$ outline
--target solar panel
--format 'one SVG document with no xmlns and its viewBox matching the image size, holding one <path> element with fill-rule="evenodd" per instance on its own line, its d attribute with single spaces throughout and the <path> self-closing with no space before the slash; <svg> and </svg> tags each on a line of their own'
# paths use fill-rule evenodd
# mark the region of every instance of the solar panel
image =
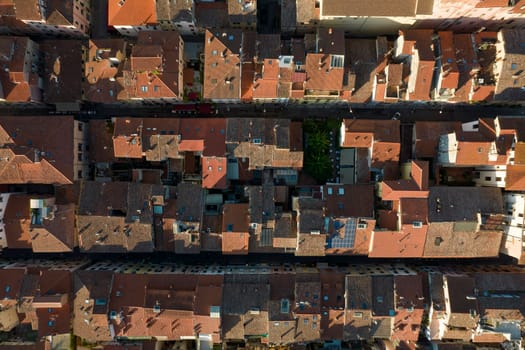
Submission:
<svg viewBox="0 0 525 350">
<path fill-rule="evenodd" d="M 263 228 L 261 232 L 260 246 L 272 246 L 273 240 L 273 229 L 269 228 Z"/>
<path fill-rule="evenodd" d="M 354 247 L 355 241 L 355 236 L 357 224 L 357 219 L 353 218 L 348 218 L 344 224 L 338 221 L 334 222 L 334 227 L 336 227 L 344 229 L 344 237 L 341 238 L 339 234 L 337 233 L 328 238 L 327 243 L 328 248 L 350 248 Z"/>
</svg>

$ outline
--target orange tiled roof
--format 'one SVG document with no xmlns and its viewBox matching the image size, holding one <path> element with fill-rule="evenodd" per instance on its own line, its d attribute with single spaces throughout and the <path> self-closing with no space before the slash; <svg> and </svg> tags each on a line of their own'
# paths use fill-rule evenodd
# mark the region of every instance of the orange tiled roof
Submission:
<svg viewBox="0 0 525 350">
<path fill-rule="evenodd" d="M 262 68 L 262 74 L 261 78 L 256 78 L 253 84 L 253 98 L 278 98 L 277 93 L 279 74 L 279 61 L 276 59 L 265 59 Z"/>
<path fill-rule="evenodd" d="M 416 72 L 411 72 L 411 74 L 415 74 L 416 76 L 414 91 L 410 93 L 410 100 L 421 100 L 425 101 L 430 100 L 430 91 L 435 63 L 435 59 L 432 50 L 432 43 L 433 29 L 415 29 L 413 30 L 409 30 L 404 33 L 405 41 L 403 49 L 403 53 L 411 55 L 413 54 L 413 50 L 417 50 L 419 58 L 418 66 Z"/>
<path fill-rule="evenodd" d="M 440 45 L 442 56 L 442 71 L 443 71 L 442 75 L 441 88 L 453 89 L 457 89 L 459 85 L 459 77 L 460 75 L 456 61 L 455 49 L 454 42 L 454 34 L 450 31 L 439 32 Z"/>
<path fill-rule="evenodd" d="M 508 0 L 478 0 L 480 1 L 476 4 L 476 8 L 485 8 L 500 7 L 505 8 L 503 7 L 508 7 L 509 3 Z"/>
<path fill-rule="evenodd" d="M 226 173 L 227 169 L 227 157 L 202 157 L 202 187 L 210 189 L 212 188 L 219 189 L 224 189 L 228 188 L 227 183 Z"/>
<path fill-rule="evenodd" d="M 155 0 L 108 0 L 108 26 L 139 26 L 149 24 L 157 24 L 156 4 Z"/>
<path fill-rule="evenodd" d="M 404 180 L 401 179 L 397 180 L 388 180 L 383 182 L 382 189 L 382 200 L 398 200 L 402 198 L 428 198 L 428 190 L 424 191 L 420 189 L 418 185 L 412 180 Z"/>
<path fill-rule="evenodd" d="M 249 203 L 236 203 L 234 204 L 224 204 L 223 208 L 222 229 L 222 250 L 223 254 L 247 254 L 249 246 L 249 225 L 248 221 L 249 215 Z"/>
<path fill-rule="evenodd" d="M 344 70 L 343 67 L 331 67 L 331 61 L 332 55 L 326 54 L 308 54 L 306 58 L 306 66 L 305 66 L 307 78 L 306 77 L 305 87 L 307 90 L 328 91 L 338 91 L 342 90 Z"/>
<path fill-rule="evenodd" d="M 508 165 L 506 169 L 506 182 L 505 189 L 508 191 L 525 191 L 525 165 Z"/>
<path fill-rule="evenodd" d="M 205 58 L 203 96 L 206 99 L 240 99 L 241 95 L 240 66 L 242 62 L 239 53 L 243 33 L 239 30 L 230 30 L 214 34 L 207 29 L 205 36 L 205 50 L 204 52 Z"/>
<path fill-rule="evenodd" d="M 181 140 L 178 147 L 179 151 L 184 152 L 188 151 L 189 152 L 202 152 L 204 149 L 204 140 L 195 140 L 191 139 L 189 140 Z"/>
<path fill-rule="evenodd" d="M 380 142 L 375 142 L 373 146 L 372 155 L 372 159 L 371 166 L 377 168 L 383 169 L 384 175 L 384 180 L 389 180 L 398 178 L 399 170 L 400 143 Z"/>
<path fill-rule="evenodd" d="M 458 141 L 457 146 L 457 151 L 456 164 L 461 165 L 485 165 L 489 163 L 489 154 L 492 143 L 488 141 L 484 142 L 480 142 Z"/>
<path fill-rule="evenodd" d="M 26 155 L 15 155 L 13 151 L 9 149 L 0 149 L 0 155 L 2 159 L 0 162 L 0 183 L 9 184 L 69 184 L 73 183 L 52 165 L 44 159 L 37 162 L 32 162 Z"/>
<path fill-rule="evenodd" d="M 2 117 L 0 125 L 11 138 L 8 140 L 4 139 L 4 144 L 16 144 L 12 147 L 16 155 L 23 155 L 33 161 L 40 159 L 48 161 L 41 166 L 51 172 L 47 176 L 43 170 L 41 174 L 49 178 L 46 183 L 50 181 L 56 181 L 66 176 L 68 183 L 74 179 L 74 163 L 76 159 L 76 146 L 74 138 L 75 122 L 72 116 L 55 116 L 51 118 L 44 116 L 25 117 L 24 118 L 14 117 Z M 50 166 L 56 169 L 52 171 Z M 18 163 L 28 163 L 26 161 Z M 61 173 L 59 176 L 57 172 Z"/>
<path fill-rule="evenodd" d="M 422 257 L 425 245 L 426 236 L 427 236 L 428 225 L 424 225 L 419 228 L 414 228 L 412 224 L 405 225 L 402 225 L 401 231 L 375 231 L 373 241 L 369 255 L 369 257 L 381 258 L 418 257 Z"/>
<path fill-rule="evenodd" d="M 345 135 L 345 140 L 344 147 L 357 147 L 368 148 L 372 146 L 374 136 L 373 132 L 358 132 L 348 131 Z"/>
<path fill-rule="evenodd" d="M 142 147 L 142 142 L 139 136 L 122 136 L 121 135 L 113 137 L 113 145 L 115 157 L 120 158 L 142 158 L 143 154 Z"/>
</svg>

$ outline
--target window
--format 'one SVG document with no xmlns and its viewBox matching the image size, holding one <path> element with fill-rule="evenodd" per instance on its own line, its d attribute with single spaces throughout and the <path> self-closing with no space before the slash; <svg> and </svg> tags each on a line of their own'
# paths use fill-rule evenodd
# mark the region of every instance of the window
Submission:
<svg viewBox="0 0 525 350">
<path fill-rule="evenodd" d="M 217 50 L 212 50 L 212 55 L 215 56 L 219 53 L 218 52 Z"/>
<path fill-rule="evenodd" d="M 78 170 L 77 174 L 77 178 L 80 179 L 82 178 L 82 170 Z"/>
<path fill-rule="evenodd" d="M 157 92 L 160 90 L 160 86 L 156 85 L 154 85 L 154 91 Z"/>
<path fill-rule="evenodd" d="M 142 85 L 141 87 L 141 91 L 144 92 L 148 92 L 148 86 Z"/>
<path fill-rule="evenodd" d="M 80 153 L 83 149 L 83 147 L 82 143 L 78 143 L 78 150 Z"/>
<path fill-rule="evenodd" d="M 501 180 L 502 182 L 502 178 L 500 177 L 496 177 L 496 181 L 500 182 Z"/>
<path fill-rule="evenodd" d="M 77 128 L 78 126 L 78 131 L 82 131 L 83 129 L 83 123 L 79 122 Z"/>
<path fill-rule="evenodd" d="M 80 151 L 77 155 L 77 159 L 80 163 L 82 160 L 82 154 Z"/>
<path fill-rule="evenodd" d="M 485 178 L 485 181 L 491 181 L 491 177 L 489 176 L 485 176 L 484 180 Z"/>
</svg>

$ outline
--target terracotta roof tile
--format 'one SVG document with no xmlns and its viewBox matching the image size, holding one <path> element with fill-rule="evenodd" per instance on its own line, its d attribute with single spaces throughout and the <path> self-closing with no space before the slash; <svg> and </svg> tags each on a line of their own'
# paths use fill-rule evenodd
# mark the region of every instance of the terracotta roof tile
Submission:
<svg viewBox="0 0 525 350">
<path fill-rule="evenodd" d="M 510 191 L 525 191 L 525 165 L 508 165 L 506 169 L 505 190 Z"/>
<path fill-rule="evenodd" d="M 76 130 L 75 122 L 72 116 L 57 116 L 50 118 L 43 116 L 35 116 L 21 119 L 17 117 L 3 117 L 0 124 L 7 134 L 11 136 L 11 140 L 19 147 L 15 149 L 15 153 L 20 154 L 19 150 L 24 152 L 31 160 L 44 159 L 51 163 L 56 170 L 50 172 L 48 176 L 57 179 L 59 178 L 58 172 L 62 172 L 61 177 L 66 177 L 69 181 L 73 181 L 75 175 L 73 165 L 76 159 L 76 146 L 74 138 L 75 128 Z M 41 166 L 47 171 L 51 165 L 48 163 Z M 35 159 L 35 152 L 39 153 L 37 159 Z M 46 125 L 45 129 L 42 125 Z"/>
<path fill-rule="evenodd" d="M 457 149 L 456 164 L 461 165 L 487 165 L 489 162 L 489 154 L 491 147 L 493 143 L 489 141 L 485 142 L 477 142 L 459 141 L 457 144 Z"/>
<path fill-rule="evenodd" d="M 441 88 L 450 89 L 457 89 L 459 86 L 459 78 L 460 74 L 456 60 L 454 40 L 454 34 L 450 31 L 439 31 L 440 46 L 442 55 L 442 73 Z"/>
<path fill-rule="evenodd" d="M 478 0 L 480 1 L 476 4 L 476 8 L 482 8 L 501 7 L 508 7 L 509 4 L 507 0 Z"/>
<path fill-rule="evenodd" d="M 307 233 L 305 234 L 299 234 L 297 238 L 297 248 L 295 254 L 297 256 L 325 256 L 326 234 L 315 234 Z"/>
<path fill-rule="evenodd" d="M 226 204 L 223 206 L 222 231 L 222 250 L 223 254 L 247 254 L 249 246 L 248 244 L 249 240 L 249 224 L 248 220 L 249 216 L 248 207 L 248 203 L 238 204 Z"/>
<path fill-rule="evenodd" d="M 206 188 L 227 189 L 227 180 L 226 176 L 227 164 L 227 158 L 223 157 L 203 157 L 202 162 L 202 187 Z"/>
<path fill-rule="evenodd" d="M 243 63 L 241 67 L 242 71 L 241 73 L 242 77 L 241 86 L 241 99 L 244 101 L 251 102 L 253 97 L 254 90 L 254 86 L 255 68 L 253 62 L 246 62 L 248 63 Z"/>
<path fill-rule="evenodd" d="M 371 167 L 383 169 L 383 177 L 385 180 L 389 180 L 398 178 L 399 170 L 399 165 L 400 143 L 375 142 L 373 146 Z"/>
<path fill-rule="evenodd" d="M 82 83 L 79 77 L 83 70 L 82 66 L 83 62 L 82 52 L 84 47 L 82 41 L 76 40 L 45 40 L 40 43 L 40 48 L 43 53 L 44 59 L 44 74 L 43 78 L 44 90 L 44 100 L 48 103 L 74 103 L 81 100 L 82 88 Z"/>
<path fill-rule="evenodd" d="M 325 206 L 324 215 L 328 217 L 355 217 L 370 218 L 374 217 L 373 212 L 374 190 L 372 185 L 327 185 L 323 187 L 323 196 L 325 200 Z M 351 198 L 353 198 L 360 198 L 359 204 Z"/>
<path fill-rule="evenodd" d="M 110 341 L 112 338 L 109 329 L 109 324 L 107 315 L 109 312 L 109 295 L 111 288 L 113 276 L 113 272 L 103 271 L 79 271 L 74 274 L 74 289 L 75 291 L 73 309 L 73 329 L 76 335 L 80 336 L 90 342 L 103 341 Z"/>
<path fill-rule="evenodd" d="M 84 70 L 85 82 L 83 85 L 84 93 L 87 99 L 94 102 L 115 102 L 119 93 L 122 88 L 115 79 L 123 65 L 125 59 L 126 41 L 123 39 L 101 39 L 97 40 L 93 40 L 89 42 L 89 51 Z"/>
<path fill-rule="evenodd" d="M 342 2 L 335 0 L 323 0 L 322 15 L 327 17 L 336 16 L 354 17 L 383 16 L 411 17 L 416 15 L 417 1 L 415 0 L 404 1 L 400 0 L 381 3 L 382 6 L 371 6 L 358 0 L 353 0 Z"/>
<path fill-rule="evenodd" d="M 452 132 L 461 130 L 461 122 L 449 122 L 445 121 L 435 122 L 425 122 L 417 121 L 415 124 L 415 153 L 417 158 L 433 158 L 437 155 L 439 140 L 441 135 L 448 134 Z"/>
<path fill-rule="evenodd" d="M 157 18 L 155 0 L 127 0 L 123 1 L 119 0 L 108 0 L 108 26 L 139 26 L 149 24 L 157 24 Z"/>
<path fill-rule="evenodd" d="M 223 28 L 228 27 L 229 23 L 228 18 L 228 5 L 226 1 L 224 2 L 198 2 L 194 3 L 195 9 L 195 16 L 199 27 L 208 28 Z"/>
<path fill-rule="evenodd" d="M 139 136 L 119 136 L 121 135 L 113 137 L 113 147 L 115 154 L 115 158 L 143 158 L 142 146 L 142 142 Z"/>
<path fill-rule="evenodd" d="M 113 147 L 113 136 L 109 127 L 111 122 L 108 120 L 89 120 L 89 144 L 90 148 L 89 155 L 91 162 L 111 162 L 115 161 L 115 155 Z"/>
<path fill-rule="evenodd" d="M 330 54 L 308 54 L 306 58 L 306 73 L 307 77 L 305 87 L 307 90 L 324 91 L 338 91 L 342 90 L 343 79 L 344 71 L 343 66 L 332 65 L 331 61 L 333 56 Z"/>
<path fill-rule="evenodd" d="M 214 34 L 207 29 L 205 41 L 205 59 L 203 97 L 206 99 L 240 99 L 241 95 L 241 85 L 240 64 L 242 63 L 239 55 L 242 39 L 242 32 L 238 30 L 232 30 L 224 31 L 222 34 L 218 32 Z"/>
<path fill-rule="evenodd" d="M 9 37 L 0 37 L 0 51 L 2 55 L 1 61 L 4 68 L 0 73 L 0 84 L 2 88 L 2 98 L 7 101 L 14 102 L 39 101 L 42 97 L 36 81 L 32 77 L 33 73 L 24 74 L 24 65 L 30 64 L 34 64 L 29 54 L 37 54 L 32 50 L 37 50 L 38 46 L 28 38 L 22 37 Z"/>
<path fill-rule="evenodd" d="M 432 222 L 429 226 L 426 243 L 425 244 L 424 257 L 443 258 L 451 257 L 456 258 L 493 257 L 498 256 L 502 235 L 502 231 L 463 231 L 455 228 L 454 222 Z"/>
<path fill-rule="evenodd" d="M 412 30 L 409 30 L 403 33 L 405 41 L 404 43 L 403 52 L 412 56 L 414 50 L 418 51 L 419 60 L 416 72 L 410 72 L 416 75 L 414 90 L 409 92 L 409 96 L 410 100 L 421 100 L 425 101 L 430 100 L 430 92 L 434 68 L 435 66 L 435 60 L 432 47 L 432 40 L 433 30 L 429 29 L 416 29 Z"/>
<path fill-rule="evenodd" d="M 268 98 L 270 99 L 277 98 L 277 90 L 279 75 L 279 63 L 277 59 L 265 59 L 262 68 L 262 73 L 261 78 L 255 79 L 253 85 L 253 98 L 257 98 L 264 99 Z"/>
<path fill-rule="evenodd" d="M 424 225 L 419 228 L 414 228 L 412 224 L 407 225 L 402 225 L 400 231 L 375 231 L 373 241 L 369 255 L 371 257 L 393 258 L 398 257 L 422 257 L 428 228 L 428 225 Z"/>
<path fill-rule="evenodd" d="M 524 57 L 525 49 L 522 44 L 525 40 L 525 32 L 520 29 L 503 29 L 498 34 L 498 41 L 503 43 L 503 50 L 505 59 L 502 63 L 497 80 L 495 96 L 494 100 L 523 100 L 525 97 L 525 90 L 521 88 L 525 85 L 525 78 L 521 73 L 525 66 L 525 61 Z"/>
<path fill-rule="evenodd" d="M 116 252 L 136 251 L 145 252 L 153 250 L 152 233 L 153 216 L 151 203 L 153 196 L 164 194 L 162 186 L 145 184 L 112 182 L 108 183 L 87 181 L 83 182 L 77 216 L 77 224 L 79 231 L 79 244 L 82 250 L 94 252 Z"/>
</svg>

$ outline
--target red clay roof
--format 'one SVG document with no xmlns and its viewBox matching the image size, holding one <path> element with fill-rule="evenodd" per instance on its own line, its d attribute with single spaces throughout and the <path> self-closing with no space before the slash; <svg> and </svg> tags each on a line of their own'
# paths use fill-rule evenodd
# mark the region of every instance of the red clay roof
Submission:
<svg viewBox="0 0 525 350">
<path fill-rule="evenodd" d="M 38 77 L 33 73 L 24 74 L 24 65 L 32 62 L 25 59 L 28 55 L 25 53 L 31 53 L 30 48 L 34 46 L 32 42 L 29 38 L 21 37 L 0 37 L 0 51 L 2 55 L 1 61 L 3 68 L 0 72 L 1 97 L 7 101 L 14 102 L 39 101 L 41 97 L 39 89 L 37 85 Z"/>
<path fill-rule="evenodd" d="M 222 231 L 222 250 L 223 254 L 247 254 L 249 247 L 249 203 L 237 203 L 233 204 L 223 204 Z"/>
<path fill-rule="evenodd" d="M 424 252 L 424 257 L 433 258 L 467 258 L 494 257 L 498 256 L 502 237 L 502 231 L 466 231 L 455 227 L 456 222 L 433 222 L 429 224 Z"/>
<path fill-rule="evenodd" d="M 402 225 L 401 231 L 375 231 L 372 246 L 368 257 L 383 258 L 409 258 L 422 257 L 425 245 L 426 235 L 427 235 L 428 225 L 424 225 L 419 228 L 414 228 L 412 224 L 408 225 Z"/>
<path fill-rule="evenodd" d="M 115 153 L 115 157 L 120 158 L 143 158 L 142 146 L 142 142 L 139 136 L 119 136 L 121 135 L 113 137 L 113 148 Z"/>
<path fill-rule="evenodd" d="M 476 8 L 483 8 L 502 7 L 508 7 L 509 3 L 509 1 L 507 0 L 478 0 L 480 1 L 476 4 Z"/>
<path fill-rule="evenodd" d="M 356 217 L 371 218 L 373 217 L 374 187 L 371 185 L 327 185 L 323 187 L 323 195 L 325 203 L 324 215 L 328 217 Z M 354 199 L 359 197 L 359 202 Z"/>
<path fill-rule="evenodd" d="M 525 191 L 525 165 L 508 165 L 506 169 L 506 181 L 505 190 L 510 191 Z"/>
<path fill-rule="evenodd" d="M 253 98 L 268 98 L 270 99 L 278 97 L 277 92 L 279 77 L 279 60 L 275 58 L 276 59 L 265 59 L 263 62 L 261 76 L 262 77 L 254 79 L 253 88 Z"/>
<path fill-rule="evenodd" d="M 371 167 L 376 168 L 383 169 L 383 176 L 385 180 L 390 180 L 399 178 L 399 167 L 400 143 L 380 142 L 375 142 L 373 146 Z"/>
<path fill-rule="evenodd" d="M 241 95 L 241 71 L 240 67 L 241 61 L 239 53 L 243 35 L 241 31 L 232 29 L 227 31 L 213 33 L 207 29 L 205 36 L 205 50 L 204 52 L 205 58 L 203 96 L 206 99 L 240 99 Z"/>
<path fill-rule="evenodd" d="M 432 50 L 432 43 L 433 29 L 415 29 L 413 30 L 409 30 L 404 33 L 405 43 L 403 50 L 404 53 L 411 54 L 414 49 L 418 51 L 419 59 L 417 70 L 418 71 L 410 73 L 416 75 L 416 81 L 414 91 L 409 94 L 410 100 L 420 100 L 425 101 L 430 100 L 430 91 L 435 63 L 435 59 Z"/>
<path fill-rule="evenodd" d="M 454 40 L 454 34 L 450 31 L 443 31 L 438 33 L 440 40 L 440 45 L 442 56 L 442 75 L 441 88 L 453 89 L 457 89 L 459 85 L 459 75 L 460 75 L 456 61 L 455 49 Z"/>
<path fill-rule="evenodd" d="M 400 142 L 400 121 L 396 120 L 377 120 L 355 119 L 344 119 L 345 129 L 345 136 L 347 132 L 369 133 L 373 133 L 374 137 L 374 141 L 385 142 Z M 345 138 L 345 143 L 342 147 L 354 147 L 352 146 L 346 146 L 347 139 Z M 351 142 L 350 138 L 349 142 Z"/>
<path fill-rule="evenodd" d="M 18 146 L 15 151 L 16 154 L 24 154 L 31 159 L 35 159 L 35 152 L 38 151 L 38 158 L 49 161 L 42 165 L 42 175 L 46 175 L 46 177 L 56 177 L 57 171 L 52 172 L 48 169 L 52 167 L 62 173 L 62 177 L 66 177 L 69 181 L 73 181 L 75 175 L 73 165 L 76 161 L 76 143 L 74 139 L 75 122 L 72 116 L 55 116 L 51 118 L 44 116 L 27 117 L 23 118 L 7 116 L 2 118 L 0 122 L 0 126 L 11 136 L 11 140 Z M 50 171 L 49 175 L 44 172 Z"/>
<path fill-rule="evenodd" d="M 30 216 L 29 201 L 32 196 L 26 195 L 10 195 L 6 206 L 3 220 L 5 225 L 5 231 L 7 242 L 7 247 L 15 249 L 31 249 L 31 238 L 29 229 L 30 221 Z"/>
<path fill-rule="evenodd" d="M 338 91 L 342 90 L 343 79 L 344 71 L 343 67 L 331 67 L 331 59 L 332 55 L 326 54 L 308 54 L 306 58 L 306 65 L 305 67 L 307 76 L 305 86 L 306 90 L 329 91 Z"/>
<path fill-rule="evenodd" d="M 459 141 L 457 143 L 457 148 L 456 165 L 487 165 L 489 162 L 489 152 L 492 144 L 493 143 L 489 141 L 481 142 Z"/>
<path fill-rule="evenodd" d="M 372 146 L 374 136 L 373 132 L 358 132 L 348 131 L 345 135 L 345 140 L 344 147 L 349 147 L 368 148 Z"/>
<path fill-rule="evenodd" d="M 0 182 L 6 184 L 70 184 L 73 183 L 47 161 L 43 159 L 38 162 L 33 163 L 29 158 L 24 155 L 15 155 L 10 149 L 0 149 L 0 153 L 2 160 L 0 163 Z"/>
<path fill-rule="evenodd" d="M 122 88 L 115 79 L 119 71 L 125 58 L 126 41 L 120 38 L 118 39 L 102 39 L 89 41 L 89 53 L 85 65 L 84 73 L 85 81 L 83 85 L 85 97 L 90 101 L 108 103 L 116 101 L 118 93 Z M 111 59 L 117 58 L 120 62 L 115 65 Z"/>
<path fill-rule="evenodd" d="M 108 26 L 140 26 L 148 24 L 157 24 L 156 4 L 155 0 L 108 0 Z"/>
<path fill-rule="evenodd" d="M 228 188 L 226 175 L 227 167 L 227 157 L 202 157 L 202 187 L 209 189 L 215 188 L 216 189 L 224 189 Z"/>
</svg>

